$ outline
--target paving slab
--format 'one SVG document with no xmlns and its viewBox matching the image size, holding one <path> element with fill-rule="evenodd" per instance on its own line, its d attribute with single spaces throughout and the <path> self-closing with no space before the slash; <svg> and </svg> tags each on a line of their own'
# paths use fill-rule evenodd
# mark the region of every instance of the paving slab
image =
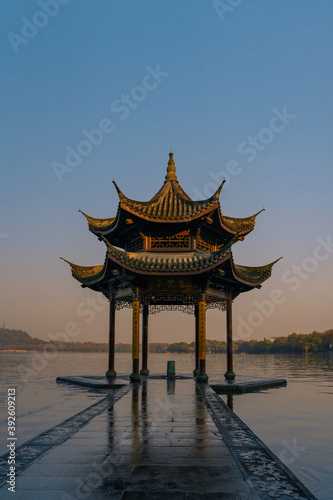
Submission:
<svg viewBox="0 0 333 500">
<path fill-rule="evenodd" d="M 270 378 L 250 377 L 242 375 L 237 375 L 235 379 L 227 379 L 220 377 L 221 378 L 212 376 L 209 380 L 209 384 L 217 394 L 238 394 L 256 391 L 276 387 L 281 387 L 287 385 L 287 380 L 280 378 L 276 379 L 274 378 Z"/>
<path fill-rule="evenodd" d="M 83 375 L 79 376 L 61 376 L 57 377 L 56 382 L 63 382 L 76 385 L 87 387 L 95 389 L 116 389 L 120 388 L 129 383 L 128 377 L 124 376 L 118 376 L 115 378 L 109 378 L 105 376 L 100 376 Z"/>
</svg>

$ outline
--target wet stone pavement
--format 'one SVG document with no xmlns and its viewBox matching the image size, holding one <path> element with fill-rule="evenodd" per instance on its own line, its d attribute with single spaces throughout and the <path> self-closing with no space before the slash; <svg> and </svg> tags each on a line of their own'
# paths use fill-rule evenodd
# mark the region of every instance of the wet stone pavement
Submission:
<svg viewBox="0 0 333 500">
<path fill-rule="evenodd" d="M 231 412 L 207 384 L 196 385 L 193 380 L 168 380 L 148 379 L 137 385 L 128 385 L 116 391 L 113 396 L 104 398 L 76 432 L 33 458 L 17 477 L 15 500 L 29 500 L 112 499 L 116 500 L 175 499 L 226 499 L 243 500 L 265 498 L 315 498 L 303 493 L 278 465 L 274 471 L 274 461 L 253 434 L 247 432 L 247 427 Z M 14 498 L 5 485 L 0 490 L 0 498 Z M 264 477 L 268 470 L 268 484 L 274 486 L 267 488 Z M 259 452 L 259 470 L 256 458 Z M 239 446 L 238 452 L 232 448 Z M 245 441 L 245 448 L 240 444 Z"/>
</svg>

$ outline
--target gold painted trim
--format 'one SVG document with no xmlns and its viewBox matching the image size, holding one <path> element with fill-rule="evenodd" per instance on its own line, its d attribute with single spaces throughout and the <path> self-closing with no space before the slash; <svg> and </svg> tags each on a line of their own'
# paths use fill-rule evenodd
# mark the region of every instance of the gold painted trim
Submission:
<svg viewBox="0 0 333 500">
<path fill-rule="evenodd" d="M 139 301 L 133 301 L 133 313 L 132 334 L 132 359 L 139 359 L 139 319 L 140 305 Z"/>
<path fill-rule="evenodd" d="M 199 301 L 198 306 L 198 327 L 199 337 L 198 341 L 199 357 L 200 360 L 205 360 L 206 358 L 206 302 Z"/>
</svg>

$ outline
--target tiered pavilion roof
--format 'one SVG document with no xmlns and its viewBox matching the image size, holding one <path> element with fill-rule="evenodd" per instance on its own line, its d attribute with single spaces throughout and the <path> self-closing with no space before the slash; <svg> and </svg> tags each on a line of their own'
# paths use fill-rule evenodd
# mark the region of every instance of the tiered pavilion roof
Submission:
<svg viewBox="0 0 333 500">
<path fill-rule="evenodd" d="M 105 282 L 110 280 L 115 270 L 124 269 L 134 275 L 146 275 L 201 276 L 209 280 L 211 287 L 222 290 L 233 288 L 233 298 L 242 292 L 258 287 L 270 277 L 272 268 L 276 261 L 266 265 L 257 267 L 242 266 L 234 263 L 231 248 L 234 243 L 241 240 L 254 229 L 256 217 L 261 211 L 249 217 L 243 218 L 234 218 L 223 215 L 219 200 L 224 181 L 211 197 L 205 200 L 193 201 L 181 187 L 178 181 L 172 152 L 170 154 L 166 177 L 163 185 L 155 195 L 147 202 L 138 201 L 127 198 L 114 181 L 119 198 L 119 204 L 116 217 L 103 219 L 94 218 L 82 212 L 88 222 L 89 230 L 107 245 L 107 255 L 103 265 L 85 267 L 68 262 L 71 266 L 73 277 L 86 286 L 99 291 L 105 290 Z"/>
</svg>

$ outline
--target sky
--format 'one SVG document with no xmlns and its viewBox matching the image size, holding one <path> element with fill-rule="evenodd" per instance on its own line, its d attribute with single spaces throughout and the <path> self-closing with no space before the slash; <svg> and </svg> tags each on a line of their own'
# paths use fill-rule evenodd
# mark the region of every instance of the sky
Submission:
<svg viewBox="0 0 333 500">
<path fill-rule="evenodd" d="M 162 185 L 171 147 L 181 187 L 194 199 L 209 198 L 223 178 L 227 179 L 219 199 L 224 216 L 246 217 L 266 208 L 257 218 L 254 231 L 233 247 L 235 263 L 257 267 L 283 257 L 273 268 L 272 277 L 259 289 L 240 295 L 233 304 L 234 339 L 251 340 L 333 329 L 332 306 L 333 247 L 332 212 L 332 149 L 333 3 L 328 0 L 226 0 L 220 1 L 160 0 L 133 1 L 18 0 L 2 3 L 0 35 L 2 107 L 1 111 L 0 284 L 0 321 L 9 328 L 20 329 L 45 340 L 75 333 L 74 341 L 108 342 L 108 307 L 98 294 L 81 288 L 60 256 L 80 265 L 102 265 L 107 249 L 90 231 L 79 209 L 96 218 L 115 217 L 118 203 L 113 178 L 128 197 L 148 201 Z M 150 317 L 149 342 L 194 341 L 194 318 L 186 314 L 166 312 Z M 225 341 L 225 313 L 217 310 L 207 312 L 207 338 Z M 129 309 L 118 312 L 116 342 L 131 342 L 131 313 Z"/>
</svg>

